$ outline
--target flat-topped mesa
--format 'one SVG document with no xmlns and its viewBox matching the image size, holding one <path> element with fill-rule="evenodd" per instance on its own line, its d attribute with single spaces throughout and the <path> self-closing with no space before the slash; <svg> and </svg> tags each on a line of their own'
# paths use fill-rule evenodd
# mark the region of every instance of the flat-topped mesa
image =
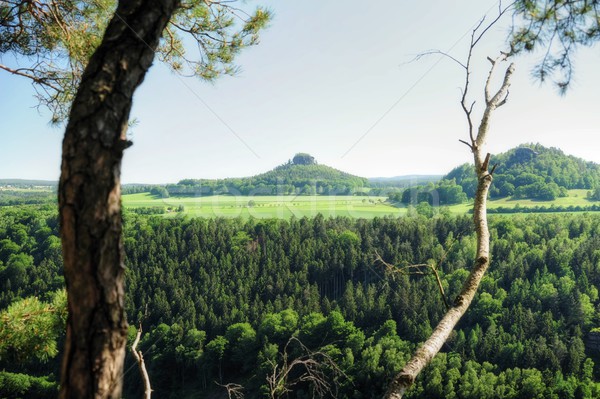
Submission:
<svg viewBox="0 0 600 399">
<path fill-rule="evenodd" d="M 307 153 L 298 153 L 293 157 L 292 162 L 295 165 L 316 165 L 317 163 L 314 157 Z"/>
</svg>

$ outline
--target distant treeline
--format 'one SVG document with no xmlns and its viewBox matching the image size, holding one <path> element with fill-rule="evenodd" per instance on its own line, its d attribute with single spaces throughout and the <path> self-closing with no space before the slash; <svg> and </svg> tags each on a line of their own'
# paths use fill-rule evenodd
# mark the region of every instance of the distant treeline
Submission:
<svg viewBox="0 0 600 399">
<path fill-rule="evenodd" d="M 442 179 L 443 175 L 409 175 L 407 176 L 402 176 L 386 178 L 369 178 L 368 180 L 369 186 L 373 189 L 408 188 L 406 187 L 423 186 L 431 182 L 436 183 Z"/>
<path fill-rule="evenodd" d="M 53 203 L 57 203 L 57 196 L 56 192 L 51 190 L 45 191 L 25 189 L 14 190 L 12 189 L 0 189 L 0 206 L 30 205 L 37 205 Z"/>
<path fill-rule="evenodd" d="M 449 180 L 445 179 L 436 183 L 430 182 L 426 185 L 413 187 L 391 192 L 388 196 L 389 201 L 406 205 L 415 205 L 424 202 L 428 203 L 433 206 L 459 204 L 467 201 L 467 196 L 460 185 L 456 184 L 455 180 Z"/>
</svg>

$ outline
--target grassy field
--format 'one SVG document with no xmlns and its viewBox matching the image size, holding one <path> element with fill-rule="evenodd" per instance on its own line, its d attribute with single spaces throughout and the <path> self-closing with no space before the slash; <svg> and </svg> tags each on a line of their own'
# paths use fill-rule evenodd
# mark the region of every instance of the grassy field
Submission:
<svg viewBox="0 0 600 399">
<path fill-rule="evenodd" d="M 386 197 L 336 196 L 255 196 L 251 197 L 239 196 L 214 196 L 194 198 L 175 198 L 159 199 L 146 193 L 123 196 L 123 203 L 126 208 L 152 207 L 171 208 L 165 217 L 175 217 L 183 214 L 195 217 L 235 217 L 282 218 L 310 216 L 314 216 L 321 212 L 325 217 L 334 216 L 345 216 L 359 218 L 372 218 L 378 216 L 400 216 L 406 214 L 408 208 L 398 208 L 385 203 Z M 504 199 L 489 201 L 487 208 L 491 209 L 500 207 L 513 208 L 518 205 L 522 207 L 579 206 L 585 207 L 595 204 L 586 198 L 587 190 L 569 190 L 569 197 L 559 198 L 553 201 L 516 200 Z M 448 207 L 451 213 L 460 214 L 468 212 L 472 207 L 471 202 Z M 175 212 L 180 205 L 184 208 L 184 212 Z"/>
<path fill-rule="evenodd" d="M 172 212 L 167 212 L 166 217 L 174 217 L 183 214 L 194 217 L 236 217 L 281 218 L 315 216 L 319 213 L 326 217 L 333 216 L 345 216 L 357 218 L 372 218 L 377 216 L 381 217 L 386 215 L 399 216 L 406 213 L 406 209 L 400 209 L 385 203 L 386 197 L 336 196 L 255 196 L 251 197 L 241 196 L 213 196 L 193 198 L 177 197 L 162 199 L 154 197 L 147 193 L 123 195 L 123 203 L 125 208 L 147 207 L 158 207 L 171 208 Z M 184 212 L 175 212 L 179 206 L 184 206 Z"/>
<path fill-rule="evenodd" d="M 344 216 L 356 218 L 368 218 L 388 216 L 403 216 L 409 210 L 405 207 L 395 207 L 386 202 L 387 197 L 379 196 L 225 196 L 158 198 L 147 193 L 122 195 L 124 208 L 159 208 L 166 211 L 163 217 L 176 217 L 184 215 L 195 217 L 246 217 L 266 218 L 313 217 L 320 213 L 326 217 Z M 522 208 L 540 207 L 549 208 L 553 206 L 558 207 L 579 206 L 584 208 L 593 205 L 600 205 L 598 201 L 587 200 L 587 190 L 583 189 L 569 190 L 569 196 L 551 201 L 538 201 L 527 199 L 512 200 L 508 198 L 488 201 L 488 209 L 502 208 L 515 208 L 517 205 Z M 56 196 L 49 187 L 0 187 L 0 202 L 5 195 L 15 195 L 17 199 L 24 195 L 28 198 L 46 195 L 53 200 Z M 449 206 L 448 210 L 455 214 L 466 214 L 472 207 L 472 202 Z M 183 212 L 176 211 L 183 205 Z"/>
<path fill-rule="evenodd" d="M 528 199 L 521 199 L 515 200 L 508 198 L 487 201 L 488 209 L 492 209 L 501 207 L 506 208 L 515 208 L 517 205 L 523 208 L 527 208 L 539 206 L 548 208 L 554 205 L 555 207 L 562 206 L 566 207 L 571 206 L 580 206 L 585 207 L 597 204 L 597 202 L 589 201 L 586 197 L 588 190 L 582 189 L 569 190 L 569 197 L 558 198 L 552 201 L 540 201 Z M 453 213 L 463 213 L 472 208 L 472 203 L 464 203 L 466 204 L 454 205 L 449 207 Z"/>
</svg>

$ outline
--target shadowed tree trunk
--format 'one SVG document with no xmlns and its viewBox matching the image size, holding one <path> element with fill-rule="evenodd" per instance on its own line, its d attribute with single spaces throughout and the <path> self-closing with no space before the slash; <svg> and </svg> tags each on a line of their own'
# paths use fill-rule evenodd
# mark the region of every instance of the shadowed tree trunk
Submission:
<svg viewBox="0 0 600 399">
<path fill-rule="evenodd" d="M 72 107 L 64 138 L 59 193 L 59 205 L 65 278 L 68 295 L 69 315 L 61 378 L 60 398 L 120 398 L 127 329 L 124 307 L 124 273 L 120 192 L 120 171 L 123 152 L 131 143 L 126 140 L 126 130 L 134 92 L 143 79 L 154 58 L 154 52 L 162 32 L 178 4 L 178 0 L 129 0 L 120 2 L 100 45 L 88 63 Z"/>
</svg>

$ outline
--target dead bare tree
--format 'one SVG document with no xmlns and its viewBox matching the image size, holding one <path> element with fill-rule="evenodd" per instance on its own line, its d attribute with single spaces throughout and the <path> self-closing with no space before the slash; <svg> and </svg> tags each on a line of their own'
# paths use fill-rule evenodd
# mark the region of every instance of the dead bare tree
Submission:
<svg viewBox="0 0 600 399">
<path fill-rule="evenodd" d="M 447 255 L 446 251 L 437 264 L 433 262 L 407 265 L 398 267 L 387 262 L 382 258 L 378 252 L 376 252 L 376 262 L 380 263 L 385 267 L 386 273 L 392 276 L 397 274 L 420 275 L 428 275 L 433 274 L 435 277 L 439 292 L 443 302 L 447 310 L 451 308 L 450 307 L 442 283 L 439 273 L 440 268 Z"/>
<path fill-rule="evenodd" d="M 344 375 L 335 362 L 330 356 L 321 351 L 312 351 L 308 348 L 296 337 L 291 337 L 286 344 L 283 351 L 281 364 L 272 361 L 272 372 L 266 376 L 270 397 L 273 399 L 285 397 L 291 392 L 293 387 L 299 384 L 307 383 L 310 387 L 313 398 L 317 397 L 320 398 L 330 395 L 335 398 L 337 395 L 337 377 Z M 302 354 L 290 360 L 289 348 L 292 343 L 298 344 Z M 335 378 L 331 382 L 326 372 L 328 370 L 334 374 Z"/>
<path fill-rule="evenodd" d="M 243 386 L 239 384 L 233 383 L 222 384 L 215 382 L 218 385 L 222 387 L 226 390 L 228 397 L 228 399 L 243 399 L 244 397 L 243 391 L 244 387 Z"/>
<path fill-rule="evenodd" d="M 150 399 L 152 390 L 148 373 L 145 364 L 142 351 L 137 351 L 137 346 L 141 338 L 142 332 L 142 326 L 141 321 L 136 336 L 131 348 L 132 353 L 137 362 L 140 373 L 144 383 L 144 399 Z"/>
<path fill-rule="evenodd" d="M 514 64 L 510 64 L 505 71 L 503 80 L 499 89 L 493 93 L 491 88 L 493 75 L 500 63 L 507 60 L 509 54 L 501 53 L 496 59 L 488 58 L 491 66 L 484 88 L 485 107 L 475 136 L 473 114 L 475 102 L 468 104 L 467 96 L 470 84 L 471 64 L 474 48 L 484 35 L 500 18 L 512 6 L 504 7 L 500 3 L 498 16 L 490 24 L 483 26 L 483 18 L 472 32 L 466 64 L 447 54 L 439 51 L 424 53 L 429 54 L 435 53 L 444 55 L 456 62 L 465 70 L 465 83 L 462 91 L 461 106 L 467 119 L 469 130 L 469 141 L 459 140 L 470 148 L 474 158 L 474 165 L 478 183 L 474 201 L 473 220 L 477 238 L 477 252 L 473 267 L 460 292 L 430 336 L 417 350 L 397 376 L 392 380 L 384 397 L 388 399 L 400 399 L 413 384 L 418 375 L 439 351 L 460 319 L 469 307 L 476 293 L 480 283 L 489 265 L 489 233 L 487 221 L 486 204 L 489 189 L 492 182 L 495 166 L 489 169 L 490 155 L 483 150 L 489 130 L 491 116 L 495 110 L 506 103 L 509 92 L 510 79 L 514 71 Z"/>
</svg>

